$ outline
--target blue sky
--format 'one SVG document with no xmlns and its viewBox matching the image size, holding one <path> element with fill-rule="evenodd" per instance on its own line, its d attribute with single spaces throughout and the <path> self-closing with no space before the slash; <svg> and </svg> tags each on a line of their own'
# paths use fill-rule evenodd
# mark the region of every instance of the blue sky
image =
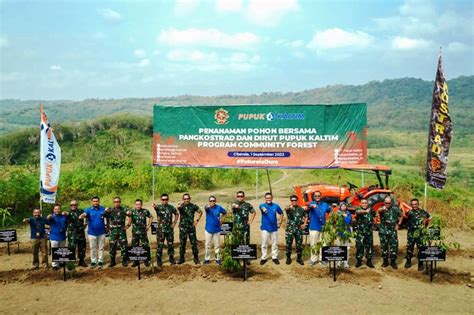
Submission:
<svg viewBox="0 0 474 315">
<path fill-rule="evenodd" d="M 247 94 L 277 91 L 281 92 L 296 91 L 336 84 L 362 84 L 370 81 L 390 78 L 411 77 L 434 80 L 438 50 L 442 45 L 445 73 L 448 79 L 474 73 L 474 6 L 472 1 L 380 1 L 236 0 L 118 1 L 17 1 L 0 0 L 0 98 L 39 99 L 69 99 L 171 96 L 187 94 L 200 95 Z"/>
</svg>

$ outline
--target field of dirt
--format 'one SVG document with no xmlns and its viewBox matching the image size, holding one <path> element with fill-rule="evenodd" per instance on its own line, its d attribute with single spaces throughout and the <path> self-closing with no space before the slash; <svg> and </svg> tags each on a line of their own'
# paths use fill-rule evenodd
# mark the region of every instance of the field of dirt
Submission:
<svg viewBox="0 0 474 315">
<path fill-rule="evenodd" d="M 409 270 L 403 268 L 406 239 L 406 230 L 399 231 L 400 251 L 397 270 L 381 267 L 378 235 L 374 231 L 375 255 L 375 270 L 366 267 L 354 268 L 354 246 L 351 247 L 350 269 L 338 271 L 336 283 L 326 266 L 310 267 L 306 258 L 304 266 L 297 265 L 295 261 L 288 267 L 284 262 L 284 230 L 279 229 L 280 266 L 270 261 L 262 267 L 254 260 L 249 269 L 249 279 L 245 282 L 239 277 L 223 273 L 216 264 L 195 266 L 191 258 L 191 253 L 188 242 L 186 264 L 170 266 L 166 254 L 163 269 L 142 267 L 142 279 L 138 280 L 136 268 L 106 267 L 102 270 L 79 268 L 73 273 L 68 272 L 68 280 L 64 283 L 62 271 L 42 269 L 36 271 L 31 269 L 31 250 L 28 242 L 29 232 L 26 228 L 19 231 L 20 246 L 11 243 L 12 254 L 8 257 L 5 244 L 0 244 L 0 283 L 1 313 L 202 313 L 296 313 L 301 314 L 354 312 L 359 313 L 474 313 L 474 277 L 474 235 L 472 231 L 448 230 L 449 239 L 461 242 L 461 250 L 448 252 L 446 262 L 440 262 L 432 284 L 428 275 L 416 270 L 416 264 Z M 204 217 L 197 229 L 201 261 L 204 253 Z M 260 245 L 259 214 L 252 226 L 252 242 Z M 152 249 L 156 249 L 156 240 L 150 235 Z M 176 228 L 175 233 L 175 248 L 177 252 L 178 232 Z"/>
</svg>

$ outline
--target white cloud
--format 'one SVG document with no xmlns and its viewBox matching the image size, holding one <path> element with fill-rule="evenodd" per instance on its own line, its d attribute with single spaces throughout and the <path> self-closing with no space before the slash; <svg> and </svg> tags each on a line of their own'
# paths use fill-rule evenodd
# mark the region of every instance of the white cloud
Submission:
<svg viewBox="0 0 474 315">
<path fill-rule="evenodd" d="M 249 20 L 256 24 L 263 26 L 272 26 L 277 25 L 284 16 L 289 13 L 298 9 L 298 5 L 297 0 L 250 0 L 250 2 L 246 13 Z"/>
<path fill-rule="evenodd" d="M 0 48 L 8 48 L 9 46 L 9 41 L 6 37 L 2 36 L 0 38 Z"/>
<path fill-rule="evenodd" d="M 117 12 L 109 8 L 104 8 L 106 9 L 98 9 L 99 14 L 108 22 L 113 23 L 117 23 L 121 21 L 122 20 L 122 16 Z"/>
<path fill-rule="evenodd" d="M 199 29 L 193 28 L 182 30 L 172 28 L 168 30 L 162 31 L 158 37 L 158 42 L 172 46 L 199 46 L 219 48 L 240 49 L 248 49 L 253 47 L 259 43 L 259 37 L 252 33 L 248 32 L 232 34 L 224 33 L 216 29 Z"/>
<path fill-rule="evenodd" d="M 147 58 L 140 60 L 140 62 L 136 65 L 139 67 L 146 67 L 150 65 L 151 64 L 149 59 L 145 59 Z"/>
<path fill-rule="evenodd" d="M 423 49 L 431 47 L 433 44 L 432 42 L 427 40 L 421 39 L 414 39 L 405 37 L 397 36 L 392 41 L 392 48 L 398 50 L 406 50 Z"/>
<path fill-rule="evenodd" d="M 239 52 L 232 53 L 221 57 L 215 52 L 206 52 L 199 50 L 192 50 L 176 49 L 170 51 L 166 56 L 171 63 L 168 64 L 164 67 L 170 72 L 188 72 L 197 71 L 204 72 L 227 71 L 245 72 L 253 70 L 260 61 L 260 56 Z"/>
<path fill-rule="evenodd" d="M 171 50 L 167 55 L 167 59 L 174 62 L 196 62 L 207 63 L 216 62 L 218 58 L 217 54 L 213 52 L 209 53 L 206 53 L 199 50 L 189 50 L 177 49 L 175 50 Z"/>
<path fill-rule="evenodd" d="M 304 42 L 301 40 L 294 40 L 296 41 L 292 41 L 290 44 L 290 47 L 293 48 L 299 48 L 303 46 Z"/>
<path fill-rule="evenodd" d="M 238 12 L 242 10 L 243 0 L 217 0 L 216 3 L 216 11 L 221 12 Z"/>
<path fill-rule="evenodd" d="M 469 50 L 469 46 L 459 42 L 450 42 L 446 48 L 447 51 L 453 53 L 459 53 L 464 52 Z"/>
<path fill-rule="evenodd" d="M 327 49 L 348 48 L 364 48 L 370 45 L 373 41 L 373 37 L 367 33 L 359 31 L 353 32 L 346 31 L 339 28 L 334 28 L 314 33 L 312 40 L 308 43 L 307 47 L 311 49 L 319 51 Z"/>
<path fill-rule="evenodd" d="M 142 58 L 144 58 L 146 56 L 146 52 L 142 49 L 135 49 L 133 53 L 135 57 Z"/>
<path fill-rule="evenodd" d="M 196 9 L 196 8 L 199 4 L 200 0 L 177 0 L 176 2 L 175 9 L 175 13 L 178 15 L 184 15 L 189 14 Z"/>
<path fill-rule="evenodd" d="M 59 65 L 52 65 L 51 67 L 50 65 L 50 70 L 55 71 L 61 71 L 62 69 L 63 68 Z"/>
</svg>

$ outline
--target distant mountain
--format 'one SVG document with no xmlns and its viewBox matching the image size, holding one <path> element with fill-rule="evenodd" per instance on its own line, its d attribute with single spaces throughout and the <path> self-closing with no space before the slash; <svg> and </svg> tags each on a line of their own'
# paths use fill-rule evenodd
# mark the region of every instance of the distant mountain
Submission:
<svg viewBox="0 0 474 315">
<path fill-rule="evenodd" d="M 154 104 L 173 105 L 256 104 L 331 104 L 357 102 L 364 102 L 368 104 L 368 115 L 369 127 L 376 129 L 403 130 L 415 131 L 426 130 L 428 124 L 433 88 L 433 82 L 410 78 L 404 78 L 379 81 L 373 81 L 363 85 L 336 85 L 297 92 L 281 93 L 277 92 L 247 95 L 226 95 L 207 97 L 187 95 L 172 97 L 113 99 L 88 99 L 81 101 L 43 101 L 50 121 L 58 123 L 80 121 L 87 120 L 119 113 L 129 113 L 147 116 L 152 116 L 152 108 Z M 462 135 L 468 135 L 474 132 L 474 76 L 462 76 L 448 81 L 449 93 L 449 104 L 456 132 Z M 39 106 L 40 100 L 31 100 L 25 101 L 8 99 L 0 100 L 0 133 L 24 127 L 37 126 L 39 121 Z"/>
</svg>

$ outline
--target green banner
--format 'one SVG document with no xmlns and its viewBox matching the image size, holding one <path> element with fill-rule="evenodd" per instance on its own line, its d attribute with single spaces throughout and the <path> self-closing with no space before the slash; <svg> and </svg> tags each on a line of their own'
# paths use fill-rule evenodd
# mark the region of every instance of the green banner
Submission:
<svg viewBox="0 0 474 315">
<path fill-rule="evenodd" d="M 239 105 L 203 106 L 154 106 L 153 164 L 160 166 L 210 167 L 227 167 L 284 168 L 320 168 L 337 167 L 344 164 L 367 164 L 366 135 L 367 130 L 366 103 L 326 105 Z"/>
</svg>

